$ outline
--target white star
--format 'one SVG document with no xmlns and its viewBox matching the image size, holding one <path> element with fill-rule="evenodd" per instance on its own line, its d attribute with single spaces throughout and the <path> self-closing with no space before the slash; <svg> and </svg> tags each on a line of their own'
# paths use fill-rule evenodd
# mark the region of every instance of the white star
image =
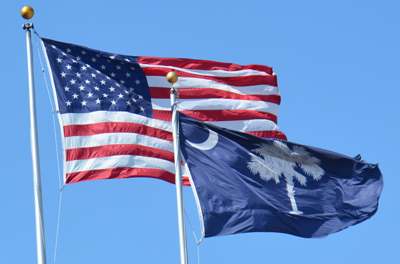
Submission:
<svg viewBox="0 0 400 264">
<path fill-rule="evenodd" d="M 111 87 L 109 88 L 110 92 L 114 92 L 115 90 L 115 88 L 113 87 Z"/>
<path fill-rule="evenodd" d="M 105 85 L 106 83 L 106 81 L 102 80 L 100 81 L 101 85 Z"/>
<path fill-rule="evenodd" d="M 99 98 L 98 98 L 94 101 L 96 101 L 96 104 L 100 104 L 100 102 L 101 102 Z"/>
<path fill-rule="evenodd" d="M 76 94 L 76 92 L 73 96 L 74 99 L 77 99 L 79 95 Z"/>
<path fill-rule="evenodd" d="M 93 72 L 91 75 L 92 78 L 95 78 L 96 76 L 95 72 L 94 74 Z"/>
<path fill-rule="evenodd" d="M 87 53 L 84 51 L 82 51 L 81 54 L 84 55 Z"/>
<path fill-rule="evenodd" d="M 52 48 L 55 49 L 56 49 L 56 46 L 55 45 L 51 45 Z"/>
<path fill-rule="evenodd" d="M 60 73 L 62 77 L 66 77 L 66 73 L 62 72 Z"/>
<path fill-rule="evenodd" d="M 67 106 L 71 106 L 71 102 L 69 101 L 66 102 Z"/>
<path fill-rule="evenodd" d="M 120 98 L 123 98 L 123 95 L 121 93 L 117 96 Z"/>
<path fill-rule="evenodd" d="M 62 62 L 62 59 L 61 58 L 57 58 L 57 62 L 60 63 Z"/>
<path fill-rule="evenodd" d="M 132 76 L 131 75 L 131 74 L 127 72 L 126 75 L 128 77 Z"/>
<path fill-rule="evenodd" d="M 110 80 L 112 79 L 108 76 L 105 77 L 109 80 Z"/>
<path fill-rule="evenodd" d="M 87 67 L 86 66 L 82 66 L 81 69 L 83 71 L 87 70 Z"/>
<path fill-rule="evenodd" d="M 105 92 L 103 95 L 104 98 L 108 98 L 108 96 Z"/>
<path fill-rule="evenodd" d="M 86 64 L 87 69 L 88 68 L 92 68 L 91 67 L 89 64 Z"/>
<path fill-rule="evenodd" d="M 114 60 L 115 58 L 115 56 L 110 56 L 110 59 Z"/>
<path fill-rule="evenodd" d="M 125 81 L 123 80 L 119 81 L 122 83 L 120 84 L 125 84 Z"/>
<path fill-rule="evenodd" d="M 99 88 L 96 86 L 93 88 L 97 91 L 99 91 Z"/>
<path fill-rule="evenodd" d="M 111 101 L 112 105 L 116 105 L 116 101 L 114 100 Z"/>
<path fill-rule="evenodd" d="M 92 60 L 91 58 L 92 62 L 96 62 L 96 58 L 92 58 Z"/>
<path fill-rule="evenodd" d="M 82 85 L 79 87 L 80 91 L 83 91 L 84 89 L 84 87 Z"/>
<path fill-rule="evenodd" d="M 106 66 L 102 65 L 101 64 L 101 69 L 104 70 L 106 69 Z"/>
<path fill-rule="evenodd" d="M 72 60 L 73 63 L 77 63 L 77 61 L 73 59 Z"/>
<path fill-rule="evenodd" d="M 81 77 L 81 74 L 77 72 L 76 75 L 77 77 Z"/>
<path fill-rule="evenodd" d="M 127 94 L 128 94 L 130 93 L 126 90 L 123 91 Z"/>
<path fill-rule="evenodd" d="M 125 57 L 125 61 L 130 62 L 130 60 L 126 58 Z"/>
<path fill-rule="evenodd" d="M 67 56 L 63 51 L 62 54 L 63 56 Z"/>
<path fill-rule="evenodd" d="M 138 99 L 143 99 L 143 96 L 142 95 L 138 95 Z"/>
<path fill-rule="evenodd" d="M 88 95 L 88 97 L 92 97 L 93 95 L 93 93 L 89 92 Z"/>
<path fill-rule="evenodd" d="M 136 80 L 135 82 L 137 86 L 138 85 L 140 84 L 140 80 Z"/>
<path fill-rule="evenodd" d="M 135 103 L 138 101 L 134 98 L 132 98 L 132 101 Z"/>
<path fill-rule="evenodd" d="M 111 63 L 111 60 L 107 59 L 106 61 L 109 63 Z"/>
<path fill-rule="evenodd" d="M 117 82 L 116 84 L 115 82 L 116 86 L 120 87 L 120 86 Z"/>
<path fill-rule="evenodd" d="M 97 73 L 102 73 L 98 70 L 96 70 Z"/>
<path fill-rule="evenodd" d="M 77 56 L 76 59 L 78 61 L 82 58 L 79 56 Z"/>
<path fill-rule="evenodd" d="M 134 88 L 130 87 L 130 91 L 134 91 Z"/>
<path fill-rule="evenodd" d="M 131 70 L 135 70 L 135 68 L 133 67 L 131 67 Z"/>
<path fill-rule="evenodd" d="M 70 53 L 71 53 L 71 49 L 67 48 L 67 52 Z"/>
<path fill-rule="evenodd" d="M 66 92 L 70 92 L 69 91 L 70 88 L 66 86 L 65 85 L 64 89 Z"/>
<path fill-rule="evenodd" d="M 117 70 L 120 70 L 122 68 L 118 65 L 116 66 Z"/>
<path fill-rule="evenodd" d="M 99 54 L 95 54 L 97 55 L 95 56 L 99 58 L 101 56 Z"/>
<path fill-rule="evenodd" d="M 145 111 L 144 107 L 140 107 L 140 111 L 143 112 Z"/>
<path fill-rule="evenodd" d="M 112 72 L 111 74 L 111 78 L 112 76 L 113 78 L 117 75 L 116 74 Z"/>
<path fill-rule="evenodd" d="M 66 67 L 69 71 L 72 67 L 68 64 Z"/>
<path fill-rule="evenodd" d="M 87 102 L 85 101 L 83 101 L 81 102 L 82 106 L 86 106 Z"/>
<path fill-rule="evenodd" d="M 132 103 L 130 101 L 126 101 L 127 105 L 131 106 Z"/>
<path fill-rule="evenodd" d="M 85 80 L 86 85 L 87 84 L 90 84 L 90 81 L 89 80 Z"/>
<path fill-rule="evenodd" d="M 70 81 L 71 84 L 75 84 L 76 80 L 72 79 Z"/>
<path fill-rule="evenodd" d="M 120 64 L 125 65 L 125 63 L 124 62 L 120 62 Z"/>
</svg>

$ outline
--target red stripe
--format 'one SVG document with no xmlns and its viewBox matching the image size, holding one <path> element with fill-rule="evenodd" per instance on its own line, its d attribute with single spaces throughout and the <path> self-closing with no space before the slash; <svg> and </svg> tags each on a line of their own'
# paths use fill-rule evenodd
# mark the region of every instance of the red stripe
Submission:
<svg viewBox="0 0 400 264">
<path fill-rule="evenodd" d="M 64 126 L 64 137 L 79 136 L 86 136 L 99 134 L 106 133 L 135 133 L 154 137 L 170 141 L 173 141 L 172 134 L 171 132 L 140 124 L 136 123 L 122 122 L 105 122 L 101 123 L 90 124 L 80 125 L 70 125 Z"/>
<path fill-rule="evenodd" d="M 279 105 L 281 98 L 279 95 L 244 95 L 212 88 L 188 88 L 186 89 L 180 89 L 179 96 L 180 99 L 185 99 L 216 98 L 229 99 L 244 100 L 261 101 L 274 103 Z M 166 98 L 166 99 L 170 98 L 170 88 L 150 87 L 151 98 Z"/>
<path fill-rule="evenodd" d="M 86 171 L 80 172 L 70 173 L 66 175 L 66 182 L 67 184 L 79 182 L 84 181 L 94 180 L 111 179 L 121 179 L 126 178 L 139 177 L 154 178 L 163 180 L 175 184 L 175 175 L 166 171 L 157 169 L 131 168 L 110 168 L 112 169 L 96 170 Z M 190 186 L 189 178 L 183 176 L 182 182 L 184 186 Z"/>
<path fill-rule="evenodd" d="M 278 139 L 287 140 L 287 138 L 284 133 L 277 131 L 258 131 L 254 132 L 248 132 L 246 133 L 251 134 L 259 137 L 268 138 L 274 138 Z"/>
<path fill-rule="evenodd" d="M 165 110 L 154 110 L 153 108 L 153 117 L 156 119 L 167 121 L 171 122 L 172 118 L 171 115 L 171 111 Z"/>
<path fill-rule="evenodd" d="M 218 62 L 214 61 L 202 60 L 187 59 L 171 58 L 144 57 L 138 57 L 138 63 L 144 64 L 169 66 L 181 68 L 186 69 L 213 70 L 218 70 L 235 71 L 249 69 L 260 71 L 264 72 L 268 74 L 272 74 L 272 68 L 267 66 L 261 65 L 251 64 L 253 65 L 242 66 L 237 64 Z"/>
<path fill-rule="evenodd" d="M 277 116 L 269 113 L 251 110 L 197 110 L 195 111 L 179 111 L 182 113 L 202 121 L 231 121 L 242 120 L 261 119 L 265 119 L 270 120 L 277 123 Z M 167 121 L 171 121 L 171 111 L 163 110 L 153 110 L 153 116 L 158 119 Z"/>
<path fill-rule="evenodd" d="M 190 77 L 200 79 L 206 79 L 215 81 L 219 83 L 223 83 L 228 85 L 239 86 L 264 85 L 277 86 L 277 80 L 276 75 L 255 75 L 235 77 L 221 77 L 207 76 L 189 73 L 183 71 L 177 70 L 173 70 L 181 77 Z M 142 69 L 147 76 L 161 76 L 165 77 L 172 69 L 160 67 L 143 67 Z"/>
<path fill-rule="evenodd" d="M 150 157 L 162 159 L 174 162 L 174 154 L 165 150 L 140 145 L 130 144 L 121 144 L 117 145 L 107 145 L 92 147 L 84 148 L 66 149 L 66 161 L 78 160 L 82 160 L 96 158 L 106 157 L 118 155 L 132 155 Z"/>
</svg>

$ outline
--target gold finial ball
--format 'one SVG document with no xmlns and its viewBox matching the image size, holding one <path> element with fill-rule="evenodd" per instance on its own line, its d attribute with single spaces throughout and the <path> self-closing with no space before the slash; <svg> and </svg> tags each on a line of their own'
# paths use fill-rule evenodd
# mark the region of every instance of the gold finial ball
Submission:
<svg viewBox="0 0 400 264">
<path fill-rule="evenodd" d="M 178 81 L 178 77 L 177 73 L 173 72 L 175 71 L 170 71 L 167 75 L 166 77 L 168 81 L 169 82 L 173 84 L 174 83 Z"/>
<path fill-rule="evenodd" d="M 28 6 L 24 6 L 21 10 L 21 16 L 26 19 L 31 19 L 33 17 L 34 13 L 34 11 L 32 7 Z"/>
</svg>

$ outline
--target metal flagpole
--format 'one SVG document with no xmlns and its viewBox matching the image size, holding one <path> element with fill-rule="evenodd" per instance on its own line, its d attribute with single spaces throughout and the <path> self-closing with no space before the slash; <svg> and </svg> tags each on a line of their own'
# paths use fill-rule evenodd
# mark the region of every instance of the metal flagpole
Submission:
<svg viewBox="0 0 400 264">
<path fill-rule="evenodd" d="M 35 208 L 36 231 L 37 249 L 37 254 L 38 264 L 46 264 L 45 240 L 42 201 L 41 179 L 40 174 L 40 169 L 37 128 L 36 113 L 35 91 L 33 69 L 33 59 L 32 46 L 31 29 L 33 29 L 33 24 L 28 22 L 22 26 L 25 31 L 26 29 L 27 57 L 28 65 L 29 87 L 30 115 L 30 121 L 31 125 L 30 127 L 31 147 L 33 167 L 34 192 Z M 33 8 L 26 6 L 21 9 L 21 14 L 23 18 L 28 19 L 32 18 L 34 13 Z"/>
<path fill-rule="evenodd" d="M 172 124 L 173 136 L 174 150 L 175 172 L 175 181 L 177 197 L 178 219 L 179 230 L 180 248 L 180 252 L 181 264 L 187 264 L 188 262 L 187 246 L 186 239 L 185 223 L 184 212 L 182 182 L 181 164 L 180 153 L 180 149 L 178 137 L 178 123 L 177 100 L 177 96 L 178 90 L 175 89 L 173 85 L 178 79 L 178 75 L 172 71 L 167 74 L 167 79 L 172 85 L 170 95 L 172 110 Z"/>
</svg>

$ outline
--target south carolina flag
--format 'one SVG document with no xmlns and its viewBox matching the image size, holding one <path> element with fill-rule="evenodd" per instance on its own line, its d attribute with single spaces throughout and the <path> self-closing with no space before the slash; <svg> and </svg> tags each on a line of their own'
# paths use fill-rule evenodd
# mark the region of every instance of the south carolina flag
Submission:
<svg viewBox="0 0 400 264">
<path fill-rule="evenodd" d="M 379 199 L 383 186 L 383 178 L 378 166 L 361 160 L 360 156 L 353 158 L 326 150 L 275 139 L 266 139 L 209 125 L 186 116 L 180 115 L 180 143 L 183 156 L 191 175 L 192 184 L 198 204 L 203 231 L 203 237 L 208 237 L 249 232 L 280 232 L 307 238 L 324 237 L 366 220 L 376 213 Z"/>
</svg>

